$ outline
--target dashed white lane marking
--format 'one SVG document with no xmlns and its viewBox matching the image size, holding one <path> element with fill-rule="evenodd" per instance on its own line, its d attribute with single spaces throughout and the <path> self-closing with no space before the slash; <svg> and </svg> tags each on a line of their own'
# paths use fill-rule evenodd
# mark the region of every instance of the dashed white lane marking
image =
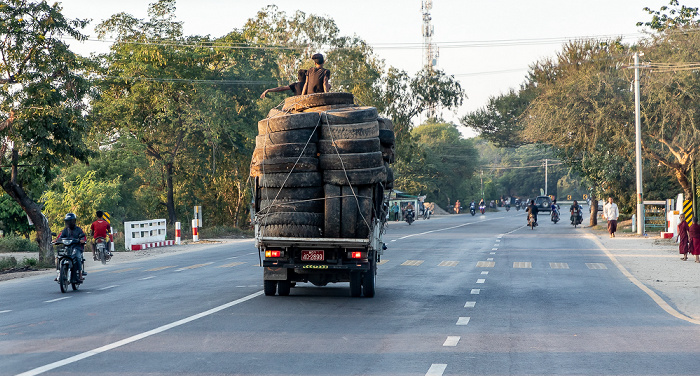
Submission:
<svg viewBox="0 0 700 376">
<path fill-rule="evenodd" d="M 186 267 L 180 268 L 173 271 L 177 272 L 180 272 L 185 270 L 189 270 L 199 268 L 213 264 L 213 262 L 206 262 L 208 263 L 197 264 Z"/>
<path fill-rule="evenodd" d="M 155 278 L 155 276 L 148 276 L 150 277 L 145 277 L 138 280 L 147 280 Z"/>
<path fill-rule="evenodd" d="M 398 240 L 396 239 L 392 239 L 391 242 L 395 242 Z"/>
<path fill-rule="evenodd" d="M 532 266 L 531 262 L 514 262 L 513 264 L 513 268 L 532 268 Z"/>
<path fill-rule="evenodd" d="M 443 261 L 437 266 L 452 267 L 457 266 L 459 262 L 460 261 Z"/>
<path fill-rule="evenodd" d="M 496 251 L 499 249 L 497 248 L 492 248 L 492 251 Z"/>
<path fill-rule="evenodd" d="M 264 291 L 259 291 L 236 300 L 174 322 L 127 338 L 92 350 L 87 351 L 65 359 L 58 361 L 21 373 L 15 376 L 34 376 L 88 358 L 143 339 L 183 325 L 226 309 L 242 303 L 259 296 L 263 295 Z"/>
<path fill-rule="evenodd" d="M 496 242 L 500 242 L 501 240 L 502 239 L 498 238 L 497 237 Z"/>
<path fill-rule="evenodd" d="M 425 235 L 426 234 L 445 231 L 449 230 L 466 226 L 475 224 L 475 222 L 468 222 L 470 223 L 465 223 L 463 224 L 445 228 L 428 231 L 425 232 L 412 234 L 405 236 L 392 240 L 391 241 L 401 240 L 412 237 L 417 236 Z M 501 219 L 506 218 L 502 216 L 503 217 L 492 217 L 488 219 L 484 219 L 481 221 L 489 221 Z"/>
<path fill-rule="evenodd" d="M 2 310 L 1 312 L 0 310 L 0 314 L 5 313 L 11 312 L 13 310 Z"/>
<path fill-rule="evenodd" d="M 248 253 L 248 255 L 253 255 L 257 253 L 254 252 L 250 252 L 252 253 Z"/>
<path fill-rule="evenodd" d="M 403 263 L 400 265 L 407 266 L 419 266 L 425 261 L 423 260 L 408 260 Z"/>
<path fill-rule="evenodd" d="M 432 364 L 425 376 L 442 376 L 447 366 L 447 364 Z"/>
<path fill-rule="evenodd" d="M 550 262 L 549 264 L 551 269 L 569 269 L 568 263 L 558 263 Z"/>
<path fill-rule="evenodd" d="M 492 262 L 486 261 L 478 261 L 476 267 L 493 267 L 495 266 L 495 262 L 491 261 Z"/>
<path fill-rule="evenodd" d="M 483 271 L 482 270 L 481 275 L 487 275 L 490 273 L 487 271 Z"/>
<path fill-rule="evenodd" d="M 487 261 L 492 261 L 495 259 L 493 258 L 487 258 Z"/>
<path fill-rule="evenodd" d="M 490 252 L 491 255 L 495 255 L 497 253 L 495 252 Z"/>
<path fill-rule="evenodd" d="M 475 301 L 467 301 L 464 306 L 466 308 L 474 308 L 476 303 Z"/>
<path fill-rule="evenodd" d="M 469 321 L 470 321 L 470 317 L 459 317 L 457 322 L 456 325 L 460 325 L 465 326 L 463 325 L 468 325 Z"/>
<path fill-rule="evenodd" d="M 473 295 L 476 295 L 480 294 L 480 289 L 471 289 L 471 292 L 469 292 Z"/>
<path fill-rule="evenodd" d="M 477 279 L 476 283 L 478 284 L 482 284 L 485 283 L 485 279 Z"/>
<path fill-rule="evenodd" d="M 235 256 L 231 257 L 225 259 L 228 260 L 239 258 L 238 257 L 238 256 Z"/>
<path fill-rule="evenodd" d="M 444 347 L 452 347 L 457 346 L 458 343 L 461 337 L 459 336 L 448 336 L 444 343 L 443 344 Z"/>
<path fill-rule="evenodd" d="M 68 297 L 64 297 L 50 300 L 45 301 L 45 303 L 50 303 L 59 301 L 71 298 L 70 296 L 66 296 Z"/>
<path fill-rule="evenodd" d="M 118 285 L 113 285 L 109 286 L 97 289 L 101 291 L 102 290 L 106 290 L 114 288 L 120 286 Z"/>
<path fill-rule="evenodd" d="M 586 263 L 586 266 L 590 269 L 607 269 L 606 265 L 601 263 Z"/>
</svg>

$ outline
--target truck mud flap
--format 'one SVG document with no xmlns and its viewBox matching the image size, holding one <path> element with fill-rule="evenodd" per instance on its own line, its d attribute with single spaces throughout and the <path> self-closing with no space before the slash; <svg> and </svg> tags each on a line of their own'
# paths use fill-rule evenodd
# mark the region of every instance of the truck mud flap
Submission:
<svg viewBox="0 0 700 376">
<path fill-rule="evenodd" d="M 287 279 L 288 269 L 283 267 L 264 267 L 264 280 L 269 280 L 286 281 Z"/>
</svg>

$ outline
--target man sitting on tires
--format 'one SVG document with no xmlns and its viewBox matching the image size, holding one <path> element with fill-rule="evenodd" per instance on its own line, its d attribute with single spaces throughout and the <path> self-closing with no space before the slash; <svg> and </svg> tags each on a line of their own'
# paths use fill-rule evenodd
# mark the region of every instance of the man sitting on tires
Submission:
<svg viewBox="0 0 700 376">
<path fill-rule="evenodd" d="M 315 66 L 307 71 L 306 80 L 302 91 L 302 95 L 330 92 L 331 87 L 329 81 L 331 72 L 327 69 L 323 68 L 324 60 L 324 56 L 318 52 L 311 57 L 315 64 Z"/>
<path fill-rule="evenodd" d="M 112 255 L 109 254 L 109 239 L 108 235 L 110 231 L 110 223 L 103 219 L 104 214 L 103 211 L 97 210 L 96 215 L 97 219 L 91 224 L 91 233 L 93 237 L 92 252 L 93 250 L 93 260 L 97 261 L 96 252 L 96 239 L 100 238 L 104 238 L 105 246 L 107 251 L 108 257 Z"/>
<path fill-rule="evenodd" d="M 272 92 L 280 92 L 284 91 L 291 90 L 293 94 L 291 95 L 296 96 L 301 95 L 306 81 L 307 70 L 303 69 L 298 71 L 298 82 L 293 83 L 287 86 L 282 86 L 265 90 L 259 98 L 264 99 L 267 93 Z"/>
</svg>

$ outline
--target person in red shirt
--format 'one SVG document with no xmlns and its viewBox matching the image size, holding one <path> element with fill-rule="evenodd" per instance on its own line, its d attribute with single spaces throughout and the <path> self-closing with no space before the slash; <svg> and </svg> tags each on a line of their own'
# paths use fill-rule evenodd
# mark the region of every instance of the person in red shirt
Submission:
<svg viewBox="0 0 700 376">
<path fill-rule="evenodd" d="M 102 238 L 104 239 L 107 251 L 110 257 L 109 251 L 110 249 L 109 243 L 110 223 L 103 219 L 104 212 L 98 210 L 96 213 L 97 218 L 91 225 L 91 230 L 90 232 L 93 237 L 93 239 Z M 94 240 L 92 245 L 93 253 L 93 258 L 96 262 L 96 243 Z"/>
</svg>

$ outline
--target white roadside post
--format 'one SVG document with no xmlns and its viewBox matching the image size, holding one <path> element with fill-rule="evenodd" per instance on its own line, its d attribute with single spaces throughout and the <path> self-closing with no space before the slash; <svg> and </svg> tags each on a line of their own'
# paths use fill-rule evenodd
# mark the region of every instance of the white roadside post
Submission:
<svg viewBox="0 0 700 376">
<path fill-rule="evenodd" d="M 181 243 L 181 224 L 180 222 L 176 222 L 175 225 L 175 243 L 176 245 L 180 245 Z"/>
<path fill-rule="evenodd" d="M 198 242 L 199 240 L 198 229 L 197 224 L 198 220 L 197 219 L 193 219 L 192 222 L 192 228 L 193 238 L 193 242 Z"/>
<path fill-rule="evenodd" d="M 635 76 L 634 84 L 635 102 L 635 148 L 636 170 L 636 189 L 637 193 L 636 218 L 636 229 L 638 234 L 641 235 L 644 233 L 644 211 L 643 198 L 642 175 L 641 137 L 640 101 L 640 88 L 639 59 L 640 53 L 638 52 L 634 54 Z"/>
<path fill-rule="evenodd" d="M 110 226 L 110 232 L 109 236 L 110 246 L 110 252 L 113 253 L 115 252 L 115 246 L 113 238 L 114 231 L 113 227 Z"/>
</svg>

